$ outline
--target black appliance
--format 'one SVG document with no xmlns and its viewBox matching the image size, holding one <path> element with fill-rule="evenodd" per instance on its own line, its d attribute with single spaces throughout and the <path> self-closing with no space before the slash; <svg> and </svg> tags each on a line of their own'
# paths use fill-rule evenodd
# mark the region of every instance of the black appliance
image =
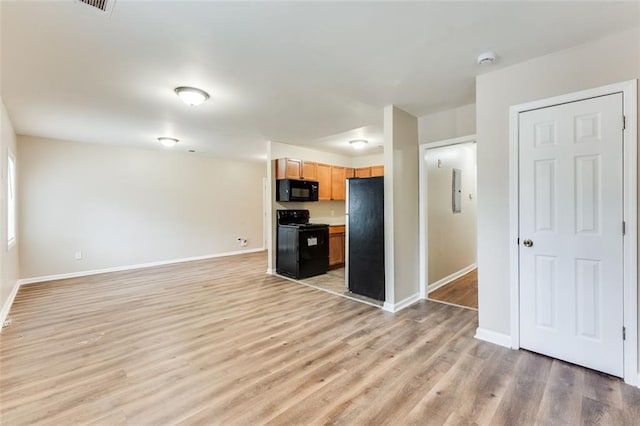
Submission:
<svg viewBox="0 0 640 426">
<path fill-rule="evenodd" d="M 347 189 L 347 202 L 348 288 L 353 293 L 366 296 L 381 301 L 385 301 L 384 234 L 384 177 L 374 177 L 372 178 L 352 178 L 348 180 Z"/>
<path fill-rule="evenodd" d="M 315 224 L 309 223 L 309 210 L 277 210 L 277 238 L 276 273 L 297 279 L 301 279 L 326 273 L 329 265 L 329 226 L 325 224 Z"/>
<path fill-rule="evenodd" d="M 318 201 L 319 187 L 319 183 L 315 181 L 288 179 L 278 179 L 276 182 L 276 201 L 283 202 L 291 202 Z"/>
</svg>

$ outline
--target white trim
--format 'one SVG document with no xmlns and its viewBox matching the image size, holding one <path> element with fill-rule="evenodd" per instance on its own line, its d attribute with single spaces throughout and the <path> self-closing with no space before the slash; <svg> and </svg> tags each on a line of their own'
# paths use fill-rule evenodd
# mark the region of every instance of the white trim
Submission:
<svg viewBox="0 0 640 426">
<path fill-rule="evenodd" d="M 11 291 L 0 312 L 0 333 L 2 330 L 2 326 L 7 318 L 11 308 L 19 289 L 20 285 L 18 281 L 16 281 Z"/>
<path fill-rule="evenodd" d="M 68 273 L 28 278 L 18 280 L 18 285 L 27 285 L 31 284 L 64 279 L 88 276 L 105 273 L 131 270 L 179 263 L 223 257 L 237 255 L 259 252 L 264 251 L 264 248 L 257 248 L 223 253 L 167 260 L 124 266 Z"/>
<path fill-rule="evenodd" d="M 519 140 L 518 117 L 521 112 L 617 93 L 623 93 L 623 113 L 626 118 L 626 128 L 623 133 L 624 141 L 624 213 L 626 224 L 626 233 L 624 239 L 624 324 L 627 338 L 624 342 L 624 381 L 634 386 L 640 384 L 638 365 L 638 301 L 637 260 L 637 154 L 637 79 L 623 82 L 514 106 L 510 107 L 510 136 L 509 140 L 510 158 L 510 170 L 509 174 L 510 188 L 509 200 L 510 218 L 510 264 L 511 346 L 515 349 L 520 348 L 519 323 L 519 265 L 517 239 L 519 235 L 518 213 L 519 209 L 519 173 L 518 152 Z"/>
<path fill-rule="evenodd" d="M 420 298 L 426 299 L 430 290 L 428 287 L 428 262 L 427 258 L 428 254 L 428 199 L 427 176 L 427 170 L 424 157 L 428 149 L 474 142 L 476 141 L 476 135 L 473 134 L 455 138 L 433 142 L 424 143 L 419 145 L 419 244 L 420 267 L 419 274 L 420 284 L 419 288 L 420 294 Z"/>
<path fill-rule="evenodd" d="M 507 334 L 500 333 L 478 327 L 476 331 L 475 337 L 476 339 L 499 345 L 504 347 L 511 348 L 512 337 Z"/>
<path fill-rule="evenodd" d="M 465 275 L 477 268 L 477 264 L 473 263 L 433 283 L 428 285 L 428 293 L 429 293 L 448 284 Z"/>
<path fill-rule="evenodd" d="M 394 313 L 399 311 L 417 302 L 422 299 L 420 293 L 416 293 L 395 304 L 393 304 L 385 301 L 383 304 L 382 309 L 386 311 Z"/>
</svg>

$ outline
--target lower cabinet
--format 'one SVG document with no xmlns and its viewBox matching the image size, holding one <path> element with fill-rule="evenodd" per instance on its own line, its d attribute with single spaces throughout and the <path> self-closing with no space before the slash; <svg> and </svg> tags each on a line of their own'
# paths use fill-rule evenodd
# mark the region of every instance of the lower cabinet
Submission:
<svg viewBox="0 0 640 426">
<path fill-rule="evenodd" d="M 346 235 L 344 225 L 338 226 L 329 226 L 329 266 L 332 267 L 342 265 L 345 263 L 345 239 Z"/>
</svg>

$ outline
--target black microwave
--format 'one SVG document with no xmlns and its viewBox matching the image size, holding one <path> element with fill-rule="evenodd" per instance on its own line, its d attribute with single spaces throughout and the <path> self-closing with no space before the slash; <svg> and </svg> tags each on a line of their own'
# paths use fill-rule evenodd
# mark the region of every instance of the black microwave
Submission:
<svg viewBox="0 0 640 426">
<path fill-rule="evenodd" d="M 276 201 L 283 202 L 293 202 L 318 201 L 319 182 L 313 181 L 289 179 L 278 179 L 276 182 Z"/>
</svg>

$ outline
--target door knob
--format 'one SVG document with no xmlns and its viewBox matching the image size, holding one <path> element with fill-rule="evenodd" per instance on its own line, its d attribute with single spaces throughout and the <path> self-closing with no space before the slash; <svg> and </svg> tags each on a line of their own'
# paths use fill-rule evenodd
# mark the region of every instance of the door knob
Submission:
<svg viewBox="0 0 640 426">
<path fill-rule="evenodd" d="M 526 247 L 532 247 L 533 245 L 533 241 L 528 239 L 523 241 L 523 245 Z"/>
</svg>

